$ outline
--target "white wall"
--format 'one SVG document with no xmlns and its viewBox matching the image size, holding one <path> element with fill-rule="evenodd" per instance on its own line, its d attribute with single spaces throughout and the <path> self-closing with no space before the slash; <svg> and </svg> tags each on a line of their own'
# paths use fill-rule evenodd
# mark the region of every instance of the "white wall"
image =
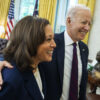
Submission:
<svg viewBox="0 0 100 100">
<path fill-rule="evenodd" d="M 100 49 L 100 5 L 99 7 L 100 3 L 100 0 L 96 0 L 96 2 L 94 14 L 93 23 L 89 38 L 88 46 L 89 48 L 89 59 L 93 59 L 91 60 L 95 59 L 96 55 L 96 54 Z"/>
</svg>

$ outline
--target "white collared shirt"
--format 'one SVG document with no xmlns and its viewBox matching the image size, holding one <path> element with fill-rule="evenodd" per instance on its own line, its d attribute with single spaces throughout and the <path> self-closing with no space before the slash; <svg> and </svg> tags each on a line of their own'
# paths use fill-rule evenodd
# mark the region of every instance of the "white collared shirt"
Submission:
<svg viewBox="0 0 100 100">
<path fill-rule="evenodd" d="M 63 81 L 62 94 L 60 100 L 68 100 L 69 92 L 70 83 L 71 71 L 72 65 L 73 51 L 73 45 L 72 45 L 74 42 L 68 34 L 66 30 L 64 33 L 65 47 L 65 51 L 64 66 L 64 72 Z M 78 95 L 79 97 L 79 93 L 80 87 L 79 88 L 80 85 L 82 73 L 82 65 L 80 53 L 78 42 L 76 42 L 77 44 L 77 50 L 78 64 Z"/>
</svg>

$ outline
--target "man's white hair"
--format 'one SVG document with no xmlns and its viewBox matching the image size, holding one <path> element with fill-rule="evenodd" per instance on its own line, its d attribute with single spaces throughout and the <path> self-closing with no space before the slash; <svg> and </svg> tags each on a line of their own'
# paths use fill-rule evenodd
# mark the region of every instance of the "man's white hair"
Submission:
<svg viewBox="0 0 100 100">
<path fill-rule="evenodd" d="M 74 17 L 77 12 L 77 11 L 82 10 L 87 10 L 91 12 L 90 10 L 91 9 L 86 6 L 81 4 L 77 4 L 75 5 L 70 8 L 69 9 L 67 15 L 67 17 L 75 18 Z"/>
</svg>

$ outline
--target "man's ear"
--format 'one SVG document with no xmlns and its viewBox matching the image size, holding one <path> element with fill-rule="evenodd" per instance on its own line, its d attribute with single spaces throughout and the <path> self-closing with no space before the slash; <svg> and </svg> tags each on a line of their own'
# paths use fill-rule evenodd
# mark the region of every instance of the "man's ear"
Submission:
<svg viewBox="0 0 100 100">
<path fill-rule="evenodd" d="M 69 25 L 71 22 L 71 18 L 69 17 L 67 17 L 67 22 L 65 22 Z"/>
</svg>

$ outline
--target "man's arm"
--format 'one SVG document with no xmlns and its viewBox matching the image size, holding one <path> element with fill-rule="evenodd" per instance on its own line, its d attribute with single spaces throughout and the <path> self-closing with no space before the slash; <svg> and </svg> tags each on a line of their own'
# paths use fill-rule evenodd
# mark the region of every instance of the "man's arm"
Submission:
<svg viewBox="0 0 100 100">
<path fill-rule="evenodd" d="M 1 72 L 4 67 L 11 68 L 13 68 L 13 66 L 9 63 L 6 61 L 0 61 L 0 91 L 3 83 L 2 74 Z"/>
</svg>

